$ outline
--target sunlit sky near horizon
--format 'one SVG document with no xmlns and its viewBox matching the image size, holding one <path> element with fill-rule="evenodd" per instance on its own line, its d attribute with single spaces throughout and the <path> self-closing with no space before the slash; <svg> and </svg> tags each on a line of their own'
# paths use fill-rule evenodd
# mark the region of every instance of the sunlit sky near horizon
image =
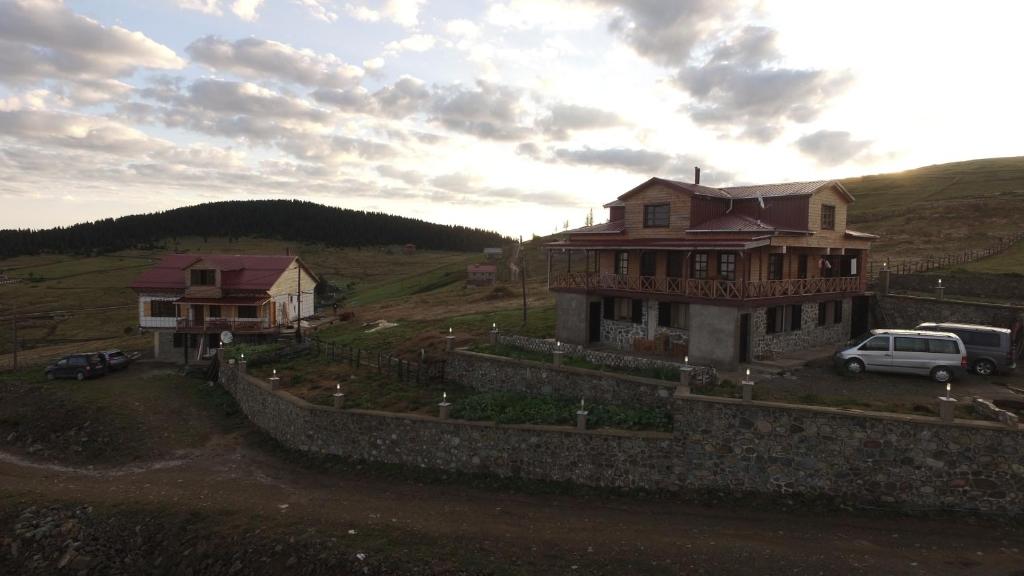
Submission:
<svg viewBox="0 0 1024 576">
<path fill-rule="evenodd" d="M 627 0 L 534 1 L 328 0 L 0 0 L 0 228 L 41 228 L 219 200 L 286 197 L 490 229 L 512 235 L 548 234 L 565 224 L 581 226 L 590 208 L 603 221 L 602 205 L 653 175 L 690 181 L 698 164 L 705 184 L 718 185 L 840 178 L 974 158 L 1021 155 L 1024 117 L 1021 112 L 1024 3 L 981 0 L 969 3 L 911 1 L 805 2 L 722 0 L 633 1 Z"/>
</svg>

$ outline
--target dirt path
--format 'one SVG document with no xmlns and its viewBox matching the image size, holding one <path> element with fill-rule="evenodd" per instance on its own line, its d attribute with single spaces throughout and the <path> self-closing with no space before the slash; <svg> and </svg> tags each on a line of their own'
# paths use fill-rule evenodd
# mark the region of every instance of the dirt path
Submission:
<svg viewBox="0 0 1024 576">
<path fill-rule="evenodd" d="M 387 541 L 411 533 L 467 551 L 494 566 L 518 568 L 516 573 L 561 574 L 689 573 L 708 574 L 1024 574 L 1024 537 L 1019 530 L 988 523 L 898 518 L 858 514 L 827 514 L 750 511 L 734 506 L 714 507 L 622 497 L 524 494 L 391 478 L 349 464 L 331 472 L 304 470 L 251 442 L 252 432 L 220 436 L 192 457 L 156 465 L 117 468 L 113 474 L 29 463 L 18 457 L 0 457 L 0 495 L 77 504 L 156 507 L 231 514 L 241 522 L 258 522 L 262 527 L 299 521 L 342 537 L 351 530 L 378 533 Z"/>
</svg>

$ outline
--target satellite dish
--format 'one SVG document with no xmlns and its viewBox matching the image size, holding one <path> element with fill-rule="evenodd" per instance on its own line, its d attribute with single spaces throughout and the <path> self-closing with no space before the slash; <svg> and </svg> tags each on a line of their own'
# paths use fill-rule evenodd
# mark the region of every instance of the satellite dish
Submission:
<svg viewBox="0 0 1024 576">
<path fill-rule="evenodd" d="M 229 331 L 223 331 L 220 335 L 220 341 L 224 344 L 230 344 L 233 340 L 233 334 Z"/>
</svg>

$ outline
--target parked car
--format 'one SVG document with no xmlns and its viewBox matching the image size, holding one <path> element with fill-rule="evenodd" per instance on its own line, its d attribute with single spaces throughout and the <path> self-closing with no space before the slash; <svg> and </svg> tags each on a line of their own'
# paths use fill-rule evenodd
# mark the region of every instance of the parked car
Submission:
<svg viewBox="0 0 1024 576">
<path fill-rule="evenodd" d="M 908 330 L 873 330 L 865 338 L 848 348 L 838 351 L 833 358 L 837 366 L 849 373 L 878 372 L 902 373 L 926 375 L 940 383 L 945 383 L 951 380 L 957 372 L 967 368 L 968 364 L 966 349 L 960 338 L 955 334 L 947 332 Z"/>
<path fill-rule="evenodd" d="M 74 378 L 80 381 L 89 378 L 101 376 L 107 371 L 98 354 L 73 354 L 61 358 L 56 362 L 45 369 L 46 377 L 51 380 L 58 378 Z"/>
<path fill-rule="evenodd" d="M 98 354 L 103 362 L 107 371 L 118 371 L 128 366 L 134 359 L 120 350 L 100 351 Z"/>
<path fill-rule="evenodd" d="M 979 325 L 948 323 L 922 323 L 915 328 L 919 330 L 937 331 L 954 333 L 962 340 L 966 348 L 970 369 L 979 375 L 988 376 L 1000 371 L 1006 371 L 1015 369 L 1015 352 L 1012 340 L 1012 333 L 1010 329 Z"/>
</svg>

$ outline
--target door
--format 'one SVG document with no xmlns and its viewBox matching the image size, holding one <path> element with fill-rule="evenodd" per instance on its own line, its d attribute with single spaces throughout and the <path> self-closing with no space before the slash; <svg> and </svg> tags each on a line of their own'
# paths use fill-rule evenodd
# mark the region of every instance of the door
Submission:
<svg viewBox="0 0 1024 576">
<path fill-rule="evenodd" d="M 602 308 L 602 304 L 599 300 L 594 302 L 590 302 L 589 307 L 588 340 L 590 343 L 599 342 L 601 334 Z"/>
<path fill-rule="evenodd" d="M 892 362 L 891 337 L 887 335 L 873 336 L 858 347 L 857 354 L 863 361 L 867 370 L 881 371 L 890 370 Z"/>
<path fill-rule="evenodd" d="M 928 340 L 919 337 L 905 336 L 895 336 L 893 345 L 892 368 L 894 372 L 921 374 L 929 374 L 932 367 L 933 355 L 928 352 Z"/>
<path fill-rule="evenodd" d="M 870 329 L 869 322 L 869 307 L 870 299 L 866 296 L 856 296 L 852 298 L 851 327 L 850 337 L 856 339 L 862 336 Z"/>
<path fill-rule="evenodd" d="M 750 313 L 742 313 L 740 317 L 739 344 L 739 363 L 746 363 L 750 361 Z"/>
<path fill-rule="evenodd" d="M 202 305 L 192 305 L 193 321 L 193 326 L 202 326 L 205 321 L 205 307 Z"/>
</svg>

